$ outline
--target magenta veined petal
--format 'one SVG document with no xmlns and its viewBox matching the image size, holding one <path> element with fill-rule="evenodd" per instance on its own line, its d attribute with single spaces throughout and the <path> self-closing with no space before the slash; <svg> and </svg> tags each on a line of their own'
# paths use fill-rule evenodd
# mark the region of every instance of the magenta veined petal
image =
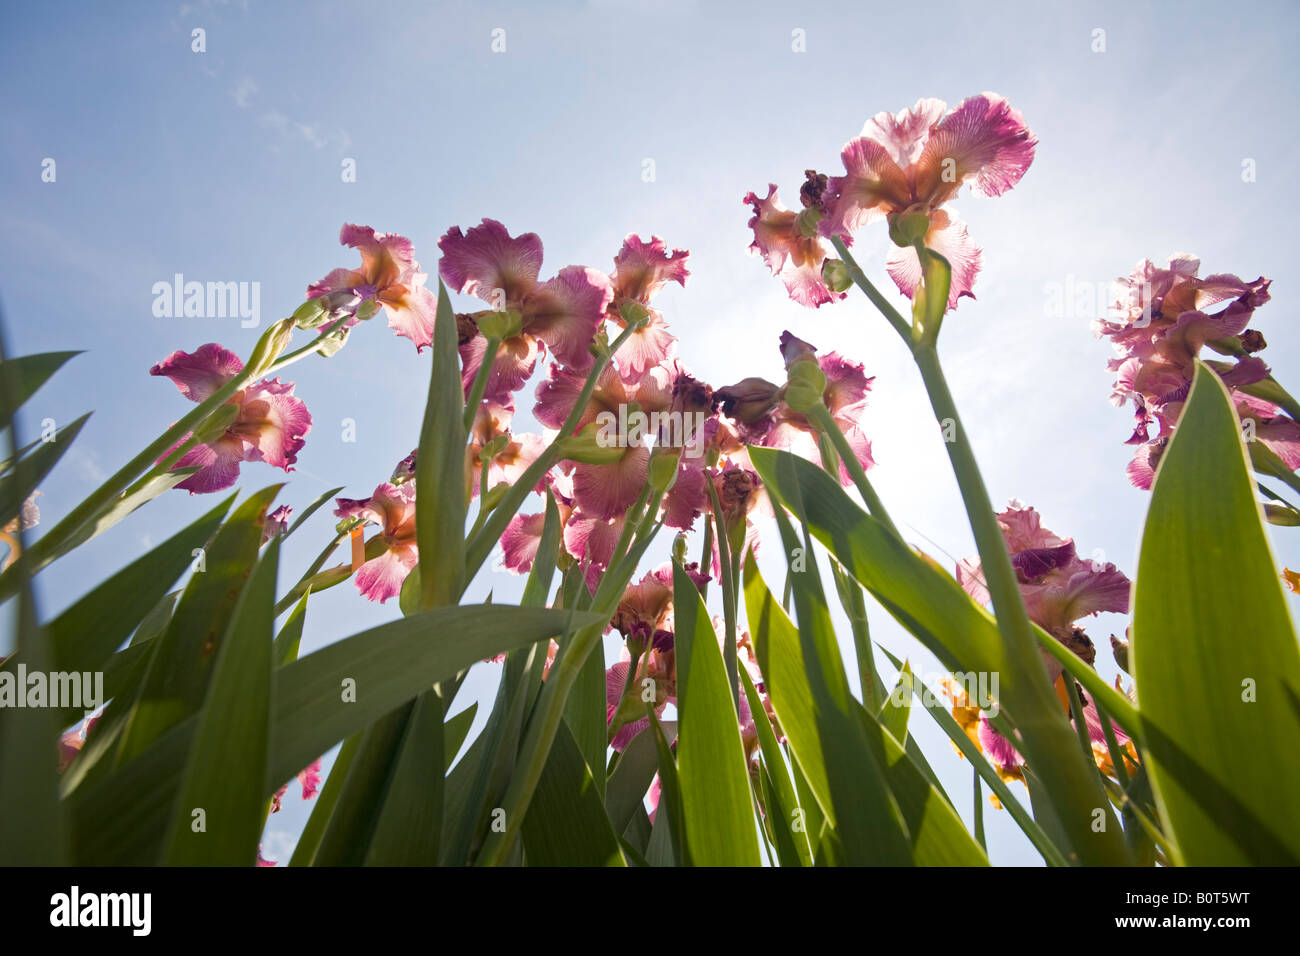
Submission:
<svg viewBox="0 0 1300 956">
<path fill-rule="evenodd" d="M 401 292 L 396 294 L 381 294 L 380 298 L 388 317 L 388 325 L 396 334 L 412 341 L 420 352 L 426 347 L 432 345 L 437 303 L 434 293 L 422 284 L 426 277 L 423 273 L 416 273 L 412 280 L 416 283 L 409 287 L 400 286 Z"/>
<path fill-rule="evenodd" d="M 179 349 L 150 369 L 150 375 L 169 377 L 184 396 L 195 402 L 202 402 L 242 370 L 243 366 L 242 360 L 234 353 L 215 343 L 206 343 L 190 354 Z"/>
<path fill-rule="evenodd" d="M 934 207 L 951 199 L 965 182 L 970 182 L 974 191 L 985 196 L 998 196 L 1015 186 L 1033 161 L 1037 140 L 1024 122 L 1023 116 L 1001 96 L 985 93 L 965 100 L 935 126 L 921 153 L 915 168 L 915 187 L 918 198 Z"/>
<path fill-rule="evenodd" d="M 608 277 L 597 270 L 580 266 L 566 266 L 554 277 L 531 293 L 523 304 L 524 331 L 541 339 L 562 362 L 580 370 L 590 367 L 592 358 L 588 348 L 605 317 L 606 310 L 613 298 L 613 290 Z"/>
<path fill-rule="evenodd" d="M 537 287 L 543 254 L 541 238 L 533 232 L 511 237 L 503 223 L 486 218 L 463 234 L 460 227 L 452 227 L 438 242 L 443 255 L 439 268 L 440 275 L 449 287 L 463 294 L 474 295 L 497 308 L 516 307 Z"/>
<path fill-rule="evenodd" d="M 242 397 L 240 414 L 232 431 L 245 438 L 251 446 L 244 456 L 251 461 L 258 460 L 290 472 L 312 426 L 312 419 L 304 402 L 293 396 L 294 383 L 281 383 L 278 379 L 264 380 L 245 390 Z"/>
<path fill-rule="evenodd" d="M 900 169 L 907 169 L 918 160 L 934 126 L 939 122 L 946 109 L 945 101 L 933 98 L 921 98 L 913 107 L 894 114 L 884 111 L 878 113 L 864 125 L 861 135 L 880 144 Z"/>
<path fill-rule="evenodd" d="M 686 264 L 690 252 L 677 248 L 669 252 L 663 239 L 653 235 L 648 243 L 635 234 L 628 234 L 615 260 L 615 271 L 612 277 L 615 298 L 629 298 L 645 304 L 667 283 L 674 282 L 684 286 L 689 273 Z"/>
</svg>

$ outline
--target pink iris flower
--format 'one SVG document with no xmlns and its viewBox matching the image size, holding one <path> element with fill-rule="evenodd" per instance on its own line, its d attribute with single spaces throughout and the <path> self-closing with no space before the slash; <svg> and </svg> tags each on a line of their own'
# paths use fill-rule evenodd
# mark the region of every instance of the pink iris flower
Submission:
<svg viewBox="0 0 1300 956">
<path fill-rule="evenodd" d="M 1030 619 L 1068 646 L 1076 643 L 1074 621 L 1101 612 L 1128 613 L 1131 582 L 1113 563 L 1080 559 L 1072 539 L 1061 538 L 1043 527 L 1037 510 L 1013 501 L 998 517 Z M 958 580 L 969 594 L 982 604 L 991 603 L 978 560 L 965 560 L 957 568 Z"/>
<path fill-rule="evenodd" d="M 777 197 L 777 186 L 770 183 L 767 196 L 761 199 L 753 192 L 748 192 L 742 201 L 752 208 L 753 216 L 748 223 L 755 237 L 749 248 L 751 253 L 762 257 L 772 274 L 781 277 L 792 300 L 807 307 L 814 307 L 845 298 L 844 293 L 832 292 L 821 277 L 823 264 L 833 251 L 829 243 L 814 231 L 816 220 L 786 208 Z M 807 229 L 804 223 L 813 223 Z"/>
<path fill-rule="evenodd" d="M 242 461 L 261 461 L 290 472 L 311 427 L 312 419 L 304 403 L 293 395 L 294 383 L 282 383 L 277 379 L 265 379 L 241 389 L 226 404 L 235 407 L 235 418 L 222 434 L 195 446 L 181 456 L 172 467 L 176 469 L 197 466 L 201 469 L 176 485 L 192 494 L 220 491 L 235 484 Z M 185 397 L 201 403 L 242 370 L 243 365 L 238 356 L 215 343 L 207 343 L 192 353 L 177 350 L 150 370 L 151 375 L 169 377 Z"/>
<path fill-rule="evenodd" d="M 1109 339 L 1118 354 L 1107 366 L 1116 376 L 1111 399 L 1117 406 L 1132 399 L 1136 426 L 1127 443 L 1137 447 L 1126 472 L 1137 488 L 1150 489 L 1160 458 L 1173 433 L 1194 376 L 1195 361 L 1206 344 L 1220 339 L 1235 340 L 1247 354 L 1237 358 L 1235 364 L 1219 363 L 1214 365 L 1236 404 L 1241 421 L 1252 423 L 1257 437 L 1293 470 L 1300 468 L 1300 425 L 1282 412 L 1279 406 L 1240 390 L 1269 376 L 1268 365 L 1254 353 L 1264 348 L 1263 336 L 1247 328 L 1255 309 L 1269 301 L 1269 280 L 1262 277 L 1250 282 L 1225 273 L 1199 278 L 1200 261 L 1192 255 L 1176 254 L 1164 269 L 1155 267 L 1149 259 L 1139 263 L 1128 278 L 1120 280 L 1114 319 L 1098 319 L 1093 326 L 1098 337 Z M 1209 309 L 1223 303 L 1227 304 L 1216 312 Z M 1154 437 L 1149 433 L 1152 425 L 1158 428 Z"/>
<path fill-rule="evenodd" d="M 665 242 L 656 235 L 647 243 L 634 234 L 628 234 L 615 260 L 615 270 L 612 276 L 613 297 L 608 307 L 608 317 L 621 325 L 626 325 L 621 308 L 629 302 L 645 308 L 650 320 L 630 336 L 620 349 L 618 355 L 619 369 L 624 376 L 634 380 L 640 378 L 648 368 L 665 363 L 672 355 L 677 340 L 669 332 L 661 314 L 649 305 L 652 297 L 671 281 L 684 286 L 689 273 L 685 265 L 690 253 L 676 248 L 669 252 Z"/>
<path fill-rule="evenodd" d="M 583 370 L 589 367 L 592 359 L 588 349 L 614 295 L 609 278 L 595 269 L 568 265 L 545 283 L 539 281 L 543 252 L 542 242 L 534 232 L 512 237 L 500 222 L 485 218 L 480 225 L 465 231 L 453 226 L 438 242 L 443 255 L 440 265 L 441 278 L 455 291 L 480 298 L 496 310 L 515 310 L 521 317 L 522 331 L 500 343 L 485 396 L 503 402 L 527 381 L 546 347 L 563 363 Z M 461 346 L 464 385 L 468 391 L 485 357 L 487 339 L 477 330 Z"/>
<path fill-rule="evenodd" d="M 333 293 L 348 292 L 358 296 L 361 303 L 372 302 L 383 307 L 387 315 L 389 327 L 415 344 L 418 352 L 431 345 L 436 311 L 436 296 L 424 285 L 427 277 L 420 269 L 410 240 L 400 235 L 377 233 L 370 227 L 345 224 L 340 231 L 340 243 L 359 250 L 362 258 L 361 269 L 336 269 L 307 289 L 309 300 Z M 355 325 L 359 320 L 355 315 L 346 325 Z"/>
<path fill-rule="evenodd" d="M 383 603 L 399 594 L 404 580 L 418 560 L 416 535 L 415 482 L 406 482 L 399 485 L 381 483 L 370 498 L 358 500 L 339 498 L 334 513 L 338 518 L 358 518 L 379 527 L 385 546 L 383 553 L 365 562 L 356 572 L 356 585 L 361 594 L 369 600 Z"/>
<path fill-rule="evenodd" d="M 871 222 L 908 213 L 925 213 L 931 220 L 924 245 L 947 258 L 953 269 L 948 308 L 954 308 L 962 296 L 973 296 L 972 287 L 981 265 L 979 249 L 972 242 L 962 221 L 943 208 L 968 181 L 976 194 L 995 197 L 1014 187 L 1031 164 L 1037 142 L 1020 113 L 995 94 L 987 93 L 966 99 L 945 116 L 946 104 L 938 99 L 924 99 L 895 115 L 882 111 L 866 123 L 860 136 L 846 144 L 841 154 L 846 175 L 830 178 L 828 189 L 820 199 L 825 216 L 818 226 L 823 235 L 846 237 Z M 902 293 L 911 298 L 920 280 L 920 267 L 914 248 L 895 248 L 886 264 L 890 275 Z"/>
</svg>

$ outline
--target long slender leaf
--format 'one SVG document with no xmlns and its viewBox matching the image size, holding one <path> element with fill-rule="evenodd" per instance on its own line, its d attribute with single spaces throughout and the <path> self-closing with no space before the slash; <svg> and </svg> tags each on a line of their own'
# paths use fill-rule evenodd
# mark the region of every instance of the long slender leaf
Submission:
<svg viewBox="0 0 1300 956">
<path fill-rule="evenodd" d="M 682 795 L 686 845 L 695 866 L 756 866 L 761 864 L 749 792 L 748 773 L 731 691 L 727 685 L 726 669 L 719 644 L 697 588 L 679 564 L 674 564 L 675 647 L 678 673 L 679 713 L 678 773 Z"/>
<path fill-rule="evenodd" d="M 264 812 L 262 786 L 267 774 L 269 742 L 272 625 L 280 542 L 272 540 L 240 597 L 228 630 L 217 649 L 210 682 L 195 728 L 171 819 L 163 862 L 172 865 L 249 865 L 255 861 Z"/>
<path fill-rule="evenodd" d="M 1139 716 L 1144 728 L 1145 762 L 1178 862 L 1194 865 L 1296 865 L 1300 860 L 1300 652 L 1257 502 L 1238 420 L 1226 389 L 1214 373 L 1198 362 L 1194 382 L 1172 440 L 1160 461 L 1143 536 L 1135 594 L 1135 617 L 1129 659 L 1139 691 Z"/>
</svg>

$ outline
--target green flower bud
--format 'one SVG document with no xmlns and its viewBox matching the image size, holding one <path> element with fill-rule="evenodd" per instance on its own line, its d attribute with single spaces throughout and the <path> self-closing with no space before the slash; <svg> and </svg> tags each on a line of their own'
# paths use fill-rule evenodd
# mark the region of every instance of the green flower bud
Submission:
<svg viewBox="0 0 1300 956">
<path fill-rule="evenodd" d="M 476 315 L 478 329 L 487 337 L 503 341 L 514 336 L 519 335 L 522 331 L 522 314 L 515 310 L 494 311 L 490 310 Z"/>
<path fill-rule="evenodd" d="M 792 410 L 806 415 L 812 408 L 821 403 L 827 384 L 825 374 L 813 358 L 802 358 L 792 363 L 788 370 L 788 379 L 785 391 L 785 402 Z"/>
<path fill-rule="evenodd" d="M 256 345 L 248 362 L 248 367 L 252 369 L 255 376 L 270 367 L 279 356 L 283 353 L 290 343 L 296 324 L 294 318 L 286 318 L 272 325 L 264 332 Z"/>
<path fill-rule="evenodd" d="M 827 258 L 823 264 L 822 271 L 823 281 L 832 292 L 839 293 L 846 292 L 853 284 L 847 265 L 839 259 L 833 258 Z"/>
<path fill-rule="evenodd" d="M 930 220 L 928 214 L 924 212 L 907 212 L 890 216 L 888 220 L 890 239 L 899 247 L 909 247 L 918 241 L 923 241 L 928 233 L 930 226 Z"/>
<path fill-rule="evenodd" d="M 814 207 L 807 207 L 796 216 L 796 224 L 803 238 L 812 238 L 818 235 L 817 227 L 824 214 Z"/>
<path fill-rule="evenodd" d="M 621 460 L 625 453 L 626 447 L 607 425 L 603 425 L 593 421 L 576 434 L 559 440 L 557 445 L 562 458 L 577 462 L 591 464 L 610 464 Z"/>
<path fill-rule="evenodd" d="M 292 321 L 300 328 L 307 329 L 316 328 L 323 324 L 326 308 L 320 297 L 307 300 L 300 305 L 291 316 Z"/>
<path fill-rule="evenodd" d="M 677 476 L 680 456 L 678 452 L 665 449 L 657 449 L 652 453 L 648 468 L 648 482 L 653 489 L 658 492 L 667 492 L 674 484 Z"/>
<path fill-rule="evenodd" d="M 488 490 L 481 503 L 481 508 L 484 512 L 488 512 L 494 509 L 501 501 L 509 490 L 510 486 L 508 482 L 500 482 Z"/>
</svg>

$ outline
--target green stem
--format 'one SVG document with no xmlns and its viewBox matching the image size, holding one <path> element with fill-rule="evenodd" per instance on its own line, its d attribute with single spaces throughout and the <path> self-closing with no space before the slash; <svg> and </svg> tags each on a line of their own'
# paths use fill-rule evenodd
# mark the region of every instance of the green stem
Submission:
<svg viewBox="0 0 1300 956">
<path fill-rule="evenodd" d="M 712 506 L 712 516 L 719 555 L 725 626 L 724 659 L 729 684 L 733 698 L 733 705 L 739 714 L 738 681 L 739 682 L 736 640 L 736 594 L 735 581 L 731 569 L 730 543 L 716 486 L 712 479 L 706 473 L 706 481 Z"/>
<path fill-rule="evenodd" d="M 595 360 L 582 390 L 555 440 L 510 488 L 484 525 L 467 541 L 465 582 L 472 580 L 495 546 L 509 521 L 532 490 L 560 459 L 559 440 L 573 434 L 595 388 L 597 380 L 616 352 L 639 327 L 631 325 L 620 333 L 603 356 Z"/>
<path fill-rule="evenodd" d="M 832 236 L 832 242 L 840 258 L 845 264 L 850 276 L 854 282 L 890 323 L 902 338 L 911 346 L 913 340 L 911 325 L 893 306 L 868 279 L 851 254 L 841 238 Z"/>
<path fill-rule="evenodd" d="M 520 758 L 501 803 L 505 816 L 505 831 L 489 833 L 477 858 L 477 865 L 499 866 L 508 856 L 519 834 L 523 819 L 539 781 L 564 712 L 567 698 L 588 656 L 601 641 L 604 625 L 599 622 L 576 633 L 552 667 L 519 751 Z M 612 565 L 601 579 L 592 602 L 592 609 L 608 618 L 615 608 L 632 573 L 624 560 L 617 569 Z M 640 523 L 648 526 L 663 527 L 656 519 L 663 493 L 655 492 Z M 639 557 L 635 549 L 629 557 Z"/>
<path fill-rule="evenodd" d="M 981 848 L 987 852 L 984 823 L 984 811 L 980 776 L 978 770 L 973 768 L 973 803 L 974 835 Z"/>
<path fill-rule="evenodd" d="M 495 337 L 488 337 L 485 353 L 466 400 L 463 422 L 467 432 L 472 428 L 479 404 L 483 398 L 490 375 L 494 366 L 501 340 Z"/>
<path fill-rule="evenodd" d="M 1006 688 L 1031 764 L 1044 780 L 1081 861 L 1114 865 L 1130 861 L 1118 834 L 1093 832 L 1088 808 L 1104 806 L 1105 800 L 1095 768 L 1070 741 L 1070 729 L 1047 675 L 995 512 L 934 348 L 913 346 L 913 354 L 938 422 L 952 424 L 955 440 L 945 442 L 976 543 L 985 580 L 1006 652 L 1004 656 L 1011 679 Z"/>
<path fill-rule="evenodd" d="M 872 517 L 881 523 L 897 537 L 901 537 L 881 501 L 874 491 L 864 470 L 838 424 L 824 404 L 818 403 L 811 410 L 808 416 L 813 422 L 831 441 L 859 491 Z M 839 475 L 837 469 L 831 474 L 839 483 Z"/>
</svg>

